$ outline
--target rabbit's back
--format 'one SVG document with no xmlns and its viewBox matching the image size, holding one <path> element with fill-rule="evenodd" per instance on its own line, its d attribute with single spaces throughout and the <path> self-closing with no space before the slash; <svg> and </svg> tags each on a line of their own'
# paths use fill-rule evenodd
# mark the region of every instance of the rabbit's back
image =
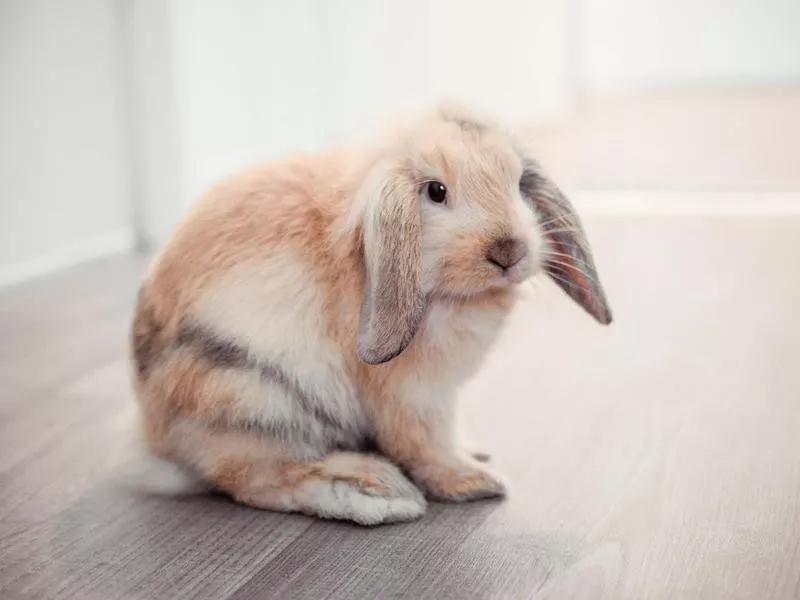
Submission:
<svg viewBox="0 0 800 600">
<path fill-rule="evenodd" d="M 321 444 L 348 447 L 361 444 L 367 434 L 352 374 L 340 348 L 350 339 L 354 348 L 361 283 L 354 263 L 358 261 L 358 249 L 330 239 L 346 208 L 340 203 L 334 176 L 336 162 L 324 157 L 307 157 L 275 165 L 267 165 L 241 173 L 217 185 L 189 212 L 153 266 L 141 290 L 133 328 L 132 344 L 140 401 L 160 421 L 163 413 L 224 412 L 217 406 L 203 406 L 203 399 L 215 397 L 204 390 L 195 392 L 188 408 L 183 394 L 170 394 L 173 385 L 156 385 L 149 381 L 152 371 L 171 368 L 179 379 L 197 380 L 196 369 L 209 367 L 236 390 L 236 417 L 252 423 L 267 422 L 279 413 L 295 421 L 292 426 Z M 298 396 L 304 401 L 298 412 Z M 178 376 L 179 366 L 187 373 Z"/>
</svg>

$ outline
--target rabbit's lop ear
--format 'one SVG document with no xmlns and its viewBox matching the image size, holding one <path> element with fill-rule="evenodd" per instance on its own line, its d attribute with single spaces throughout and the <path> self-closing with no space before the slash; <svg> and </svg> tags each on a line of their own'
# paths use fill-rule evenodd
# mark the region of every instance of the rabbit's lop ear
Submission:
<svg viewBox="0 0 800 600">
<path fill-rule="evenodd" d="M 360 193 L 365 194 L 366 209 L 364 227 L 364 242 L 365 286 L 360 318 L 357 351 L 360 359 L 369 364 L 384 363 L 399 355 L 410 343 L 420 324 L 424 310 L 421 282 L 421 219 L 418 194 L 414 181 L 403 175 L 380 170 L 371 175 Z"/>
<path fill-rule="evenodd" d="M 612 314 L 597 272 L 586 235 L 579 218 L 572 205 L 555 184 L 541 174 L 537 165 L 532 163 L 526 167 L 520 184 L 523 195 L 529 199 L 539 217 L 546 244 L 543 254 L 543 266 L 548 275 L 576 302 L 599 322 L 606 325 L 612 322 Z"/>
</svg>

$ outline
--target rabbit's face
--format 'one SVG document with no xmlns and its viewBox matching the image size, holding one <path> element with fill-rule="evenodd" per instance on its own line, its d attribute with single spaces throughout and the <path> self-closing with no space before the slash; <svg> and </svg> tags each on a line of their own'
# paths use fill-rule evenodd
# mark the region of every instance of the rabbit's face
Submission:
<svg viewBox="0 0 800 600">
<path fill-rule="evenodd" d="M 422 287 L 426 294 L 458 297 L 478 295 L 490 289 L 519 283 L 539 271 L 542 238 L 530 201 L 523 196 L 520 186 L 524 170 L 524 161 L 508 137 L 493 130 L 470 123 L 445 121 L 431 128 L 425 135 L 415 137 L 411 170 L 418 189 L 421 217 L 420 237 L 422 272 Z"/>
<path fill-rule="evenodd" d="M 389 361 L 409 344 L 423 319 L 427 300 L 437 297 L 460 298 L 480 296 L 491 290 L 519 283 L 544 268 L 560 286 L 602 324 L 612 319 L 583 231 L 570 201 L 519 152 L 510 136 L 491 126 L 445 111 L 414 125 L 380 153 L 364 179 L 356 198 L 357 214 L 362 215 L 365 285 L 359 325 L 358 356 L 371 364 Z"/>
</svg>

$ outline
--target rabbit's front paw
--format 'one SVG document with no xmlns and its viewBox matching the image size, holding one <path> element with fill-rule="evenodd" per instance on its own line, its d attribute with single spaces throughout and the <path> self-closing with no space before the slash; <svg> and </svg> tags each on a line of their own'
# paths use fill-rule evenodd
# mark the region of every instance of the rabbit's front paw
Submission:
<svg viewBox="0 0 800 600">
<path fill-rule="evenodd" d="M 428 497 L 434 500 L 445 502 L 465 502 L 475 500 L 504 497 L 507 493 L 506 486 L 500 477 L 482 468 L 465 463 L 448 463 L 414 470 L 413 475 L 415 481 L 426 493 Z"/>
</svg>

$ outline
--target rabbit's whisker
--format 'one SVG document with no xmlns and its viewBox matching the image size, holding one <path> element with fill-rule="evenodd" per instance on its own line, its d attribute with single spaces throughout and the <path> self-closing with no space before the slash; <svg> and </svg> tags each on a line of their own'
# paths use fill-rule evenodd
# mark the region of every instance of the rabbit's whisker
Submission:
<svg viewBox="0 0 800 600">
<path fill-rule="evenodd" d="M 595 285 L 599 286 L 599 282 L 589 273 L 579 267 L 575 265 L 555 260 L 548 260 L 547 263 L 551 265 L 556 265 L 565 269 L 570 269 L 578 273 L 587 279 Z M 569 273 L 561 273 L 566 276 Z M 548 271 L 549 273 L 552 271 Z"/>
<path fill-rule="evenodd" d="M 552 251 L 546 249 L 542 251 L 542 256 L 545 261 L 550 257 L 557 258 L 555 259 L 562 258 L 567 259 L 574 262 L 582 267 L 589 267 L 589 262 L 579 257 L 575 257 L 565 253 Z"/>
</svg>

